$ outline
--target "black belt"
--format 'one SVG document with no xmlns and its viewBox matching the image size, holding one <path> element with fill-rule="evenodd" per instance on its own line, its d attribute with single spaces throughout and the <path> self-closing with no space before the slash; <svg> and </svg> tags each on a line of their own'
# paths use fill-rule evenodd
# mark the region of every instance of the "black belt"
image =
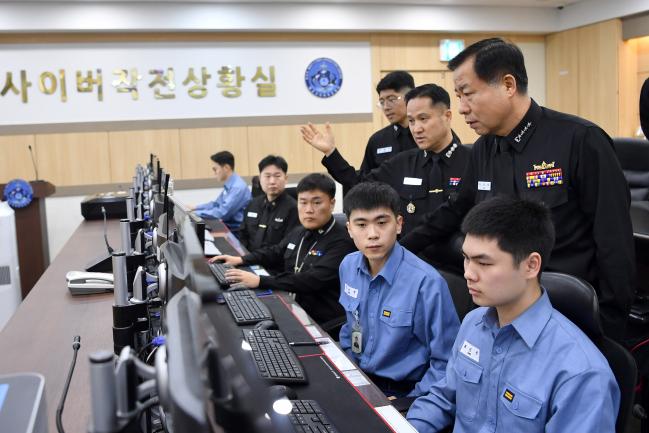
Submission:
<svg viewBox="0 0 649 433">
<path fill-rule="evenodd" d="M 372 374 L 366 373 L 367 377 L 378 387 L 382 390 L 385 391 L 410 392 L 409 391 L 413 390 L 417 382 L 404 380 L 402 381 L 397 381 Z"/>
</svg>

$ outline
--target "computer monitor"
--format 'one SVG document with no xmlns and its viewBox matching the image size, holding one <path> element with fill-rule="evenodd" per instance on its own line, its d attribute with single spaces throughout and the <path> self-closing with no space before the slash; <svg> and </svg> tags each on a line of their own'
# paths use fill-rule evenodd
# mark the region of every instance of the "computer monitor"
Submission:
<svg viewBox="0 0 649 433">
<path fill-rule="evenodd" d="M 176 227 L 180 226 L 181 221 L 185 218 L 188 218 L 194 228 L 200 244 L 204 246 L 205 236 L 206 222 L 189 209 L 186 205 L 176 198 L 170 195 L 168 198 L 170 203 L 169 207 L 172 213 L 172 217 L 175 223 Z"/>
<path fill-rule="evenodd" d="M 230 314 L 224 314 L 214 295 L 219 286 L 209 273 L 198 239 L 189 220 L 185 219 L 181 224 L 180 231 L 186 254 L 185 268 L 187 272 L 186 286 L 167 304 L 167 323 L 168 335 L 166 346 L 168 389 L 174 392 L 161 392 L 163 407 L 173 420 L 174 432 L 279 433 L 294 432 L 285 410 L 278 410 L 277 402 L 271 397 L 267 384 L 259 376 L 250 353 L 250 349 Z"/>
</svg>

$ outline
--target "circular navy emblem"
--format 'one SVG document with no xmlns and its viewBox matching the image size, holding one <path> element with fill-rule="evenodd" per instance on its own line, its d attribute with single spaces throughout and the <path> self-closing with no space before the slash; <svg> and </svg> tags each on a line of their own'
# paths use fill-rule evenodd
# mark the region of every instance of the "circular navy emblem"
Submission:
<svg viewBox="0 0 649 433">
<path fill-rule="evenodd" d="M 27 206 L 31 203 L 33 196 L 33 191 L 31 185 L 27 182 L 21 179 L 13 179 L 5 186 L 4 193 L 4 198 L 12 208 L 23 208 Z"/>
<path fill-rule="evenodd" d="M 314 95 L 321 98 L 327 98 L 333 96 L 340 90 L 342 83 L 342 71 L 338 64 L 333 60 L 328 58 L 318 58 L 310 63 L 305 72 L 305 80 L 308 90 Z"/>
</svg>

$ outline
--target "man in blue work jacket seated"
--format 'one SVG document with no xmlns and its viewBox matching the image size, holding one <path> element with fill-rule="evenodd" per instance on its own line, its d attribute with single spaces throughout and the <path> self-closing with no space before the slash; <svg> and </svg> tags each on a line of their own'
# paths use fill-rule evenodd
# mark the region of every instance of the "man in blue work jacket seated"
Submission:
<svg viewBox="0 0 649 433">
<path fill-rule="evenodd" d="M 407 415 L 408 420 L 421 433 L 437 432 L 454 423 L 454 433 L 486 431 L 507 433 L 516 432 L 536 433 L 583 432 L 614 433 L 620 394 L 615 378 L 604 356 L 580 329 L 552 307 L 546 291 L 539 285 L 540 274 L 554 245 L 554 228 L 549 211 L 543 204 L 500 196 L 480 203 L 468 213 L 462 225 L 466 238 L 463 245 L 465 277 L 474 302 L 481 307 L 469 313 L 463 321 L 447 365 L 446 377 L 431 386 L 427 394 L 415 400 Z"/>
<path fill-rule="evenodd" d="M 366 182 L 354 186 L 344 198 L 344 210 L 348 219 L 348 231 L 359 251 L 347 255 L 340 265 L 340 302 L 346 312 L 347 320 L 340 333 L 340 345 L 383 392 L 389 397 L 419 396 L 425 393 L 431 385 L 444 377 L 452 345 L 459 328 L 459 320 L 446 282 L 433 267 L 403 248 L 396 240 L 401 231 L 403 219 L 399 213 L 400 197 L 388 183 Z"/>
<path fill-rule="evenodd" d="M 227 151 L 222 151 L 214 154 L 210 157 L 213 163 L 213 169 L 215 176 L 219 182 L 224 182 L 223 190 L 216 200 L 193 207 L 195 214 L 209 221 L 211 219 L 221 219 L 223 222 L 231 231 L 236 232 L 242 223 L 244 210 L 251 199 L 251 193 L 246 184 L 240 176 L 234 172 L 235 162 L 233 154 Z"/>
</svg>

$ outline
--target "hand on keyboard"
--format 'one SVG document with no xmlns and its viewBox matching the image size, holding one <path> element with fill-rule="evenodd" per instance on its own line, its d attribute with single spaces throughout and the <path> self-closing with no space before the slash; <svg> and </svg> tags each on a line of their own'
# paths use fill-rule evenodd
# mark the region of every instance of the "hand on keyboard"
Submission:
<svg viewBox="0 0 649 433">
<path fill-rule="evenodd" d="M 240 257 L 228 255 L 218 255 L 209 259 L 210 264 L 211 263 L 224 263 L 228 265 L 235 266 L 241 265 L 243 261 L 244 260 Z"/>
</svg>

